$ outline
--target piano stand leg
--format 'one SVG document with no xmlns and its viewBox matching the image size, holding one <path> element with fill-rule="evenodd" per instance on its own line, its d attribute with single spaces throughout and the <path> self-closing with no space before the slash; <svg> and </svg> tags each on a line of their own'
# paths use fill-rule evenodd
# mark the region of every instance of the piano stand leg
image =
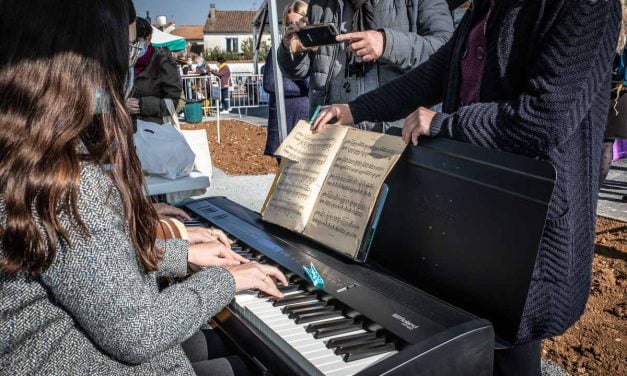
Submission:
<svg viewBox="0 0 627 376">
<path fill-rule="evenodd" d="M 541 343 L 539 340 L 500 350 L 495 350 L 494 357 L 494 361 L 493 376 L 511 376 L 518 375 L 541 376 L 540 361 Z"/>
</svg>

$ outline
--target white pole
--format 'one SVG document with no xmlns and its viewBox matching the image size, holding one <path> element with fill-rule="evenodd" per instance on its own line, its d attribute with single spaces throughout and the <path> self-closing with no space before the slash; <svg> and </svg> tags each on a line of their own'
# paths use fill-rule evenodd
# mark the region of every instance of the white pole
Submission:
<svg viewBox="0 0 627 376">
<path fill-rule="evenodd" d="M 221 142 L 220 122 L 220 101 L 218 98 L 216 101 L 216 106 L 217 112 L 216 110 L 217 126 L 217 143 L 220 144 Z"/>
<path fill-rule="evenodd" d="M 258 30 L 257 26 L 253 26 L 253 38 L 252 45 L 254 54 L 253 57 L 253 72 L 255 75 L 258 74 L 258 63 L 259 57 L 257 45 L 257 36 Z"/>
<path fill-rule="evenodd" d="M 279 66 L 277 56 L 278 51 L 281 41 L 279 34 L 279 26 L 276 0 L 268 0 L 267 2 L 270 15 L 270 22 L 271 38 L 273 57 L 274 83 L 275 87 L 276 103 L 278 125 L 280 142 L 284 140 L 287 135 L 287 128 L 286 123 L 285 108 L 282 73 Z"/>
</svg>

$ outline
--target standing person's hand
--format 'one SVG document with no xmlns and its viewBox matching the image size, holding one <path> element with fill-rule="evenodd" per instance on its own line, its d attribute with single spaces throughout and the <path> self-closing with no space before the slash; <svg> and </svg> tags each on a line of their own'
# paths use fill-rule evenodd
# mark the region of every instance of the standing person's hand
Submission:
<svg viewBox="0 0 627 376">
<path fill-rule="evenodd" d="M 218 241 L 213 241 L 213 242 L 193 244 L 189 246 L 188 257 L 188 263 L 201 268 L 212 266 L 224 267 L 237 266 L 237 265 L 249 263 L 249 261 L 236 253 Z"/>
<path fill-rule="evenodd" d="M 228 269 L 234 279 L 236 284 L 235 288 L 236 292 L 253 289 L 256 289 L 268 294 L 277 298 L 282 298 L 283 294 L 276 288 L 275 280 L 276 280 L 286 287 L 289 284 L 284 274 L 275 267 L 259 264 L 255 262 L 232 267 Z"/>
<path fill-rule="evenodd" d="M 170 205 L 162 203 L 152 203 L 153 207 L 157 213 L 161 217 L 174 217 L 183 221 L 190 220 L 192 219 L 186 212 L 180 209 Z"/>
<path fill-rule="evenodd" d="M 282 43 L 287 50 L 292 53 L 298 53 L 303 52 L 308 50 L 302 43 L 296 33 L 307 25 L 304 23 L 292 23 L 287 27 L 284 35 L 282 39 Z"/>
<path fill-rule="evenodd" d="M 126 106 L 129 113 L 129 114 L 134 115 L 140 114 L 140 103 L 139 99 L 135 98 L 128 98 L 126 101 Z"/>
<path fill-rule="evenodd" d="M 329 126 L 328 124 L 331 120 L 336 119 L 338 125 L 349 125 L 354 123 L 353 117 L 348 104 L 334 104 L 336 105 L 326 106 L 322 107 L 321 111 L 314 121 L 311 128 L 314 133 L 320 132 L 321 131 Z"/>
<path fill-rule="evenodd" d="M 424 135 L 430 135 L 431 124 L 436 112 L 424 107 L 420 107 L 409 115 L 405 120 L 402 132 L 403 141 L 408 145 L 411 141 L 413 145 L 418 145 L 418 137 Z"/>
<path fill-rule="evenodd" d="M 335 39 L 339 42 L 348 41 L 349 43 L 348 50 L 360 58 L 365 62 L 375 61 L 381 57 L 385 49 L 385 34 L 380 31 L 368 30 L 368 31 L 348 33 L 338 35 Z"/>
</svg>

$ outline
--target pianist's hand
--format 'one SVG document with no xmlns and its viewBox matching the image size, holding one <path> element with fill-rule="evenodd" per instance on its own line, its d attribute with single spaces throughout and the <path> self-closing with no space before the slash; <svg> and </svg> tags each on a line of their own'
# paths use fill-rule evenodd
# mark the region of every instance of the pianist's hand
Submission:
<svg viewBox="0 0 627 376">
<path fill-rule="evenodd" d="M 219 241 L 215 241 L 211 242 L 190 245 L 188 253 L 188 263 L 202 268 L 212 266 L 226 267 L 239 265 L 243 263 L 249 263 L 249 261 L 236 253 Z"/>
<path fill-rule="evenodd" d="M 178 208 L 162 203 L 152 203 L 153 207 L 157 213 L 161 217 L 174 217 L 182 221 L 191 220 L 191 217 L 184 211 Z"/>
<path fill-rule="evenodd" d="M 194 244 L 218 241 L 230 249 L 233 241 L 229 239 L 225 233 L 219 229 L 190 226 L 191 227 L 186 227 L 188 238 L 190 244 Z"/>
<path fill-rule="evenodd" d="M 253 289 L 259 290 L 277 298 L 282 298 L 283 294 L 276 288 L 275 280 L 286 286 L 288 285 L 287 280 L 283 273 L 276 268 L 268 265 L 259 264 L 255 262 L 250 263 L 228 268 L 234 279 L 236 284 L 236 292 Z"/>
<path fill-rule="evenodd" d="M 335 119 L 336 119 L 338 125 L 349 125 L 354 123 L 354 120 L 348 104 L 337 104 L 333 105 L 327 106 L 322 107 L 320 112 L 314 121 L 311 128 L 314 133 L 320 132 L 321 131 L 329 126 L 328 123 Z"/>
</svg>

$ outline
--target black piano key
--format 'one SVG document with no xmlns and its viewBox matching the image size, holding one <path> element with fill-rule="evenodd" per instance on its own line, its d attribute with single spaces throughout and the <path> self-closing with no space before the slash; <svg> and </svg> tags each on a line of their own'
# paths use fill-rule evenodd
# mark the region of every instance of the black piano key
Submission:
<svg viewBox="0 0 627 376">
<path fill-rule="evenodd" d="M 314 338 L 318 339 L 325 338 L 351 332 L 362 329 L 362 324 L 352 324 L 344 327 L 329 328 L 325 328 L 319 329 L 313 333 Z"/>
<path fill-rule="evenodd" d="M 301 302 L 306 302 L 311 300 L 316 299 L 316 296 L 311 294 L 305 293 L 301 294 L 297 294 L 289 295 L 283 298 L 275 300 L 272 305 L 276 307 L 293 304 Z"/>
<path fill-rule="evenodd" d="M 300 316 L 301 315 L 307 314 L 311 314 L 327 312 L 334 312 L 334 311 L 339 313 L 341 311 L 337 310 L 334 306 L 317 306 L 313 307 L 309 307 L 305 308 L 295 309 L 288 313 L 288 318 L 296 318 Z"/>
<path fill-rule="evenodd" d="M 376 334 L 371 332 L 367 332 L 365 333 L 355 334 L 331 339 L 325 342 L 326 348 L 333 348 L 343 346 L 347 346 L 364 342 L 365 341 L 371 340 L 376 338 Z"/>
<path fill-rule="evenodd" d="M 311 313 L 299 315 L 295 320 L 295 324 L 301 324 L 313 322 L 325 319 L 336 317 L 342 317 L 339 312 L 331 312 Z"/>
<path fill-rule="evenodd" d="M 311 302 L 313 303 L 299 304 L 289 305 L 282 308 L 282 313 L 287 314 L 291 313 L 295 310 L 301 309 L 319 307 L 323 307 L 327 305 L 323 302 Z"/>
<path fill-rule="evenodd" d="M 286 286 L 279 286 L 277 287 L 279 291 L 285 294 L 286 293 L 297 291 L 300 289 L 300 286 L 296 284 L 290 284 Z"/>
<path fill-rule="evenodd" d="M 310 333 L 322 329 L 335 328 L 349 326 L 355 323 L 354 319 L 348 318 L 342 318 L 342 319 L 330 321 L 319 323 L 311 324 L 306 327 L 306 331 Z"/>
<path fill-rule="evenodd" d="M 395 347 L 393 343 L 390 343 L 379 346 L 360 350 L 356 350 L 350 353 L 343 355 L 343 359 L 345 362 L 349 362 L 367 358 L 373 356 L 389 352 L 395 350 Z"/>
<path fill-rule="evenodd" d="M 365 342 L 337 347 L 333 352 L 337 355 L 341 355 L 350 353 L 358 350 L 362 350 L 380 346 L 386 343 L 385 338 L 375 338 Z"/>
<path fill-rule="evenodd" d="M 282 271 L 286 278 L 287 279 L 289 280 L 294 277 L 297 276 L 295 273 L 288 270 L 282 270 Z"/>
</svg>

